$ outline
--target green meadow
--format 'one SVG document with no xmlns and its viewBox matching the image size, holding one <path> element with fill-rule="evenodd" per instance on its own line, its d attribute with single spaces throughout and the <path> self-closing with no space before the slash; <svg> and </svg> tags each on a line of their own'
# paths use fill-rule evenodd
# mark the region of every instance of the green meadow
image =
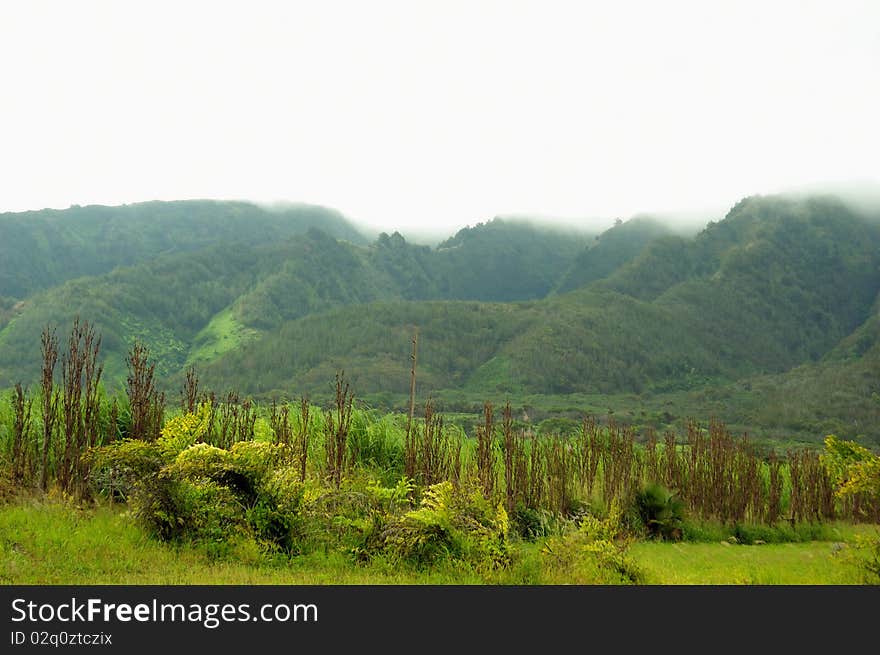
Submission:
<svg viewBox="0 0 880 655">
<path fill-rule="evenodd" d="M 588 563 L 573 567 L 574 575 L 561 574 L 543 551 L 544 543 L 516 543 L 510 569 L 484 573 L 445 565 L 421 569 L 378 562 L 358 566 L 343 554 L 318 552 L 299 557 L 268 557 L 256 551 L 239 550 L 223 558 L 213 557 L 198 544 L 171 544 L 158 542 L 132 521 L 125 505 L 105 505 L 82 511 L 58 502 L 30 500 L 11 503 L 0 508 L 0 581 L 4 584 L 236 584 L 346 584 L 363 585 L 396 584 L 594 584 Z M 630 555 L 644 576 L 639 584 L 668 585 L 741 585 L 745 584 L 834 585 L 860 584 L 865 582 L 857 562 L 862 556 L 857 539 L 878 533 L 875 526 L 832 525 L 829 537 L 835 540 L 756 545 L 733 544 L 727 541 L 692 543 L 637 542 L 630 546 Z"/>
</svg>

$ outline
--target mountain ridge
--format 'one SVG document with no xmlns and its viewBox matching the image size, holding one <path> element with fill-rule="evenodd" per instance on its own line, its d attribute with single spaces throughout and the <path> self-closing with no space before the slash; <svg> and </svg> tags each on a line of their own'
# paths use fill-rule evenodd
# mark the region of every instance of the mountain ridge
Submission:
<svg viewBox="0 0 880 655">
<path fill-rule="evenodd" d="M 197 365 L 207 386 L 261 396 L 321 392 L 338 369 L 348 370 L 358 391 L 375 398 L 407 391 L 410 337 L 420 330 L 419 381 L 426 392 L 472 394 L 676 394 L 730 388 L 744 380 L 800 380 L 806 397 L 819 398 L 823 372 L 860 390 L 874 389 L 871 364 L 877 349 L 877 310 L 880 305 L 880 221 L 859 214 L 834 197 L 755 196 L 742 199 L 722 218 L 692 236 L 683 236 L 647 216 L 621 222 L 599 235 L 544 229 L 532 224 L 498 219 L 463 228 L 434 247 L 410 243 L 398 233 L 382 233 L 372 242 L 348 234 L 351 225 L 332 222 L 342 237 L 308 222 L 326 215 L 314 208 L 282 225 L 247 205 L 223 205 L 228 226 L 212 239 L 194 228 L 176 248 L 152 252 L 150 238 L 132 246 L 144 259 L 92 275 L 73 277 L 82 267 L 46 274 L 20 297 L 14 296 L 13 262 L 0 263 L 0 268 L 0 354 L 0 385 L 35 381 L 39 363 L 39 332 L 45 324 L 57 325 L 61 333 L 75 314 L 94 322 L 104 338 L 107 385 L 117 386 L 125 380 L 124 355 L 135 340 L 145 342 L 156 361 L 160 385 L 169 389 L 179 383 L 184 366 Z M 209 210 L 213 204 L 156 205 L 169 222 L 185 207 Z M 760 400 L 753 396 L 740 402 L 757 416 Z M 87 253 L 90 241 L 72 238 L 73 251 Z M 247 229 L 247 219 L 259 215 L 260 229 Z M 195 228 L 210 224 L 207 214 L 193 219 Z M 859 416 L 870 416 L 870 405 L 859 404 Z M 0 215 L 0 232 L 10 217 Z M 92 225 L 93 243 L 102 238 Z"/>
</svg>

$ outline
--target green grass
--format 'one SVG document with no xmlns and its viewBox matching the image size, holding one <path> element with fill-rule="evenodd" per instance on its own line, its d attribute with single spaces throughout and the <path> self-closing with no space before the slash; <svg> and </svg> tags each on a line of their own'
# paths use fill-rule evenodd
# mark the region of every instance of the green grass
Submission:
<svg viewBox="0 0 880 655">
<path fill-rule="evenodd" d="M 0 584 L 164 584 L 179 585 L 202 584 L 291 584 L 295 585 L 324 584 L 376 585 L 453 584 L 537 584 L 590 583 L 601 581 L 603 574 L 589 561 L 579 563 L 563 574 L 545 566 L 539 544 L 520 544 L 511 567 L 500 571 L 478 571 L 449 565 L 420 570 L 379 560 L 366 565 L 354 563 L 345 553 L 319 552 L 293 558 L 268 556 L 246 543 L 222 558 L 211 557 L 204 546 L 166 544 L 153 539 L 137 526 L 122 506 L 106 507 L 83 511 L 48 502 L 25 502 L 0 507 Z"/>
<path fill-rule="evenodd" d="M 511 359 L 502 355 L 496 355 L 477 368 L 468 379 L 465 389 L 478 393 L 487 389 L 496 389 L 506 393 L 521 395 L 525 392 L 522 383 L 515 383 Z"/>
<path fill-rule="evenodd" d="M 212 558 L 203 546 L 165 544 L 155 540 L 136 525 L 123 506 L 78 510 L 52 502 L 20 501 L 0 507 L 0 584 L 471 584 L 589 584 L 607 581 L 587 559 L 561 571 L 544 560 L 541 544 L 517 543 L 511 567 L 502 571 L 476 571 L 449 566 L 418 570 L 379 561 L 357 566 L 344 553 L 319 553 L 293 558 L 267 556 L 246 542 L 225 558 Z M 630 554 L 644 574 L 644 584 L 860 584 L 859 570 L 846 558 L 855 552 L 851 545 L 857 536 L 876 533 L 876 526 L 835 526 L 841 542 L 814 542 L 750 546 L 721 543 L 668 543 L 638 542 L 631 547 Z"/>
<path fill-rule="evenodd" d="M 422 573 L 390 570 L 380 564 L 369 567 L 354 566 L 345 555 L 332 553 L 296 558 L 279 563 L 244 547 L 236 555 L 239 559 L 216 559 L 209 556 L 205 549 L 188 545 L 175 546 L 156 541 L 135 525 L 123 507 L 105 507 L 87 511 L 76 511 L 56 503 L 12 504 L 0 509 L 0 584 L 359 584 L 384 584 L 449 583 L 448 572 Z M 477 578 L 465 579 L 458 582 L 479 582 Z"/>
<path fill-rule="evenodd" d="M 257 330 L 243 326 L 235 317 L 232 308 L 227 308 L 212 317 L 210 321 L 196 336 L 193 341 L 193 347 L 185 363 L 190 364 L 200 361 L 208 361 L 214 359 L 227 352 L 237 349 L 244 343 L 255 338 L 258 334 Z"/>
<path fill-rule="evenodd" d="M 757 545 L 733 545 L 726 542 L 708 543 L 636 543 L 630 552 L 643 569 L 646 584 L 704 584 L 727 585 L 751 584 L 768 585 L 803 585 L 860 584 L 862 580 L 858 569 L 846 559 L 852 550 L 851 544 L 835 545 L 840 542 L 816 542 Z"/>
</svg>

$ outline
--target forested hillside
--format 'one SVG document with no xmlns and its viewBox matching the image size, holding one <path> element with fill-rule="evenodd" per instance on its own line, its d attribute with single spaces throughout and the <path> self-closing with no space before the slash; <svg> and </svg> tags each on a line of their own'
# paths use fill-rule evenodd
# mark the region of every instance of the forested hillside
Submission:
<svg viewBox="0 0 880 655">
<path fill-rule="evenodd" d="M 233 209 L 258 216 L 252 233 L 244 219 L 210 238 L 199 231 L 210 225 L 209 214 L 175 214 L 176 202 L 171 210 L 161 207 L 156 220 L 160 226 L 173 215 L 182 223 L 175 228 L 188 236 L 175 248 L 147 246 L 133 237 L 131 243 L 139 243 L 144 261 L 97 275 L 76 276 L 72 267 L 60 267 L 57 274 L 66 280 L 18 300 L 15 285 L 0 286 L 0 367 L 0 383 L 7 385 L 36 379 L 38 372 L 39 333 L 46 324 L 65 326 L 76 314 L 95 323 L 103 339 L 108 384 L 117 385 L 125 381 L 125 355 L 135 340 L 146 344 L 157 364 L 157 372 L 164 380 L 191 362 L 206 362 L 261 336 L 274 333 L 285 322 L 340 306 L 392 300 L 466 298 L 489 301 L 539 297 L 547 293 L 589 239 L 589 235 L 538 228 L 521 222 L 493 221 L 465 229 L 436 249 L 409 243 L 398 234 L 382 234 L 374 243 L 359 245 L 360 239 L 348 223 L 338 223 L 330 211 L 329 232 L 314 226 L 322 210 L 306 212 L 307 221 L 281 223 L 291 235 L 259 233 L 279 217 L 254 207 L 217 203 L 222 210 L 214 219 L 227 222 Z M 71 220 L 71 231 L 86 232 L 90 221 L 82 222 L 77 209 L 57 221 Z M 110 233 L 123 229 L 105 216 Z M 26 223 L 28 218 L 13 214 L 15 224 Z M 146 230 L 150 226 L 146 218 L 135 224 Z M 350 239 L 336 239 L 334 232 L 344 232 Z M 207 211 L 205 203 L 196 203 L 192 208 Z M 210 245 L 198 247 L 199 237 Z M 235 239 L 235 229 L 245 236 Z M 35 258 L 35 268 L 44 266 Z"/>
<path fill-rule="evenodd" d="M 640 254 L 646 245 L 662 236 L 671 235 L 671 228 L 650 217 L 638 217 L 626 222 L 622 222 L 596 237 L 593 242 L 579 254 L 556 288 L 559 293 L 570 291 L 606 277 L 624 264 L 630 261 Z"/>
<path fill-rule="evenodd" d="M 266 397 L 325 392 L 336 371 L 345 368 L 358 392 L 376 398 L 408 391 L 410 336 L 419 332 L 419 388 L 427 393 L 538 395 L 594 394 L 655 396 L 713 390 L 706 398 L 729 398 L 733 422 L 795 425 L 804 430 L 838 424 L 848 431 L 871 431 L 878 395 L 878 295 L 880 291 L 880 222 L 830 197 L 753 197 L 738 202 L 724 217 L 689 239 L 646 217 L 623 222 L 598 235 L 497 219 L 465 228 L 436 247 L 410 243 L 394 231 L 368 243 L 338 213 L 308 206 L 272 213 L 244 203 L 148 203 L 117 208 L 88 208 L 0 216 L 4 257 L 0 262 L 0 385 L 35 382 L 39 368 L 39 333 L 47 323 L 65 330 L 76 314 L 95 323 L 103 338 L 106 385 L 118 388 L 125 382 L 127 352 L 136 340 L 147 345 L 161 386 L 176 388 L 187 365 L 197 365 L 207 387 Z"/>
<path fill-rule="evenodd" d="M 867 319 L 880 285 L 880 236 L 876 227 L 859 220 L 838 203 L 828 201 L 799 203 L 773 199 L 755 199 L 736 206 L 724 221 L 710 226 L 693 240 L 663 237 L 603 281 L 537 302 L 474 306 L 466 303 L 374 305 L 359 306 L 294 322 L 208 368 L 208 373 L 229 384 L 232 371 L 265 370 L 275 358 L 289 363 L 259 377 L 244 375 L 253 381 L 250 390 L 258 393 L 287 384 L 301 387 L 311 368 L 327 371 L 337 365 L 360 370 L 370 391 L 405 384 L 405 375 L 394 384 L 368 371 L 388 359 L 406 367 L 407 331 L 419 327 L 423 334 L 424 366 L 437 376 L 438 388 L 464 385 L 550 393 L 643 391 L 692 387 L 708 382 L 783 371 L 820 358 Z M 480 329 L 477 317 L 493 317 L 493 323 Z M 299 344 L 296 355 L 284 354 L 290 344 Z M 467 357 L 454 357 L 454 352 L 469 352 Z"/>
<path fill-rule="evenodd" d="M 360 243 L 365 239 L 340 213 L 322 207 L 297 205 L 275 210 L 263 209 L 249 202 L 198 201 L 148 202 L 113 207 L 103 206 L 74 206 L 66 210 L 45 210 L 0 214 L 0 297 L 23 298 L 34 292 L 80 276 L 101 274 L 119 266 L 127 266 L 170 253 L 189 252 L 220 243 L 262 244 L 304 233 L 311 227 L 318 227 L 334 237 Z"/>
</svg>

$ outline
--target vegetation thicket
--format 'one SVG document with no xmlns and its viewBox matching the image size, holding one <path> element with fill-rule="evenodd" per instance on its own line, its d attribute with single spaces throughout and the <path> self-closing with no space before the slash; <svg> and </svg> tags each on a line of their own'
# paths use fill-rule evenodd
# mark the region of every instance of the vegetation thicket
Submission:
<svg viewBox="0 0 880 655">
<path fill-rule="evenodd" d="M 685 432 L 687 416 L 717 416 L 728 425 L 763 438 L 819 442 L 825 433 L 879 444 L 877 297 L 880 293 L 880 227 L 833 197 L 748 197 L 696 235 L 680 236 L 645 216 L 619 223 L 599 236 L 498 219 L 467 228 L 433 248 L 409 242 L 398 233 L 382 234 L 371 243 L 333 211 L 305 207 L 273 212 L 242 203 L 199 202 L 145 203 L 117 208 L 92 207 L 0 215 L 0 386 L 36 385 L 40 377 L 37 335 L 45 324 L 68 325 L 75 315 L 87 316 L 102 336 L 105 386 L 114 394 L 126 386 L 128 352 L 136 341 L 148 347 L 155 366 L 155 385 L 173 394 L 192 364 L 212 389 L 233 388 L 265 404 L 294 388 L 324 402 L 333 399 L 327 381 L 344 368 L 361 397 L 386 410 L 403 409 L 406 397 L 406 344 L 415 325 L 423 332 L 422 386 L 448 409 L 481 414 L 480 399 L 534 406 L 546 418 L 555 405 L 586 406 L 583 396 L 595 396 L 603 414 L 610 407 L 630 423 Z"/>
<path fill-rule="evenodd" d="M 0 389 L 0 499 L 32 494 L 83 507 L 125 503 L 139 528 L 167 544 L 193 544 L 213 556 L 296 560 L 320 555 L 363 566 L 530 578 L 523 566 L 547 567 L 578 581 L 628 582 L 648 579 L 631 557 L 634 548 L 670 540 L 760 544 L 831 538 L 841 521 L 850 528 L 880 521 L 880 382 L 880 225 L 832 197 L 748 197 L 696 235 L 680 235 L 645 217 L 619 223 L 599 236 L 498 219 L 466 228 L 434 247 L 411 243 L 396 232 L 368 240 L 336 212 L 308 206 L 269 210 L 245 203 L 194 201 L 0 214 Z M 880 545 L 870 536 L 851 550 L 865 580 L 878 577 Z M 415 416 L 416 331 L 418 335 L 419 416 Z M 61 340 L 57 326 L 73 326 Z"/>
<path fill-rule="evenodd" d="M 165 398 L 152 387 L 153 368 L 144 345 L 136 344 L 128 355 L 129 383 L 125 397 L 108 397 L 100 385 L 99 338 L 90 323 L 75 321 L 61 358 L 61 386 L 54 386 L 53 368 L 59 358 L 57 340 L 49 327 L 42 333 L 45 379 L 36 399 L 20 384 L 8 396 L 0 415 L 4 475 L 10 491 L 41 488 L 82 505 L 101 497 L 128 504 L 140 524 L 161 541 L 199 544 L 215 557 L 234 557 L 243 552 L 290 557 L 333 551 L 357 561 L 421 568 L 452 564 L 474 572 L 510 567 L 516 544 L 539 540 L 547 565 L 572 571 L 588 560 L 594 581 L 637 582 L 642 574 L 627 552 L 633 539 L 698 540 L 724 535 L 739 544 L 822 539 L 835 520 L 880 523 L 880 457 L 860 445 L 829 435 L 823 452 L 800 450 L 763 456 L 744 438 L 736 438 L 717 420 L 704 427 L 691 421 L 685 435 L 651 433 L 640 443 L 631 427 L 585 417 L 576 433 L 536 432 L 515 420 L 510 404 L 504 405 L 499 421 L 490 402 L 472 436 L 443 420 L 429 400 L 422 419 L 409 423 L 405 415 L 382 415 L 357 403 L 343 373 L 337 375 L 334 401 L 326 408 L 278 400 L 266 408 L 230 392 L 222 399 L 203 392 L 192 368 L 180 393 L 181 409 L 166 415 Z M 877 545 L 866 541 L 868 555 L 859 559 L 867 577 L 876 575 Z"/>
</svg>

